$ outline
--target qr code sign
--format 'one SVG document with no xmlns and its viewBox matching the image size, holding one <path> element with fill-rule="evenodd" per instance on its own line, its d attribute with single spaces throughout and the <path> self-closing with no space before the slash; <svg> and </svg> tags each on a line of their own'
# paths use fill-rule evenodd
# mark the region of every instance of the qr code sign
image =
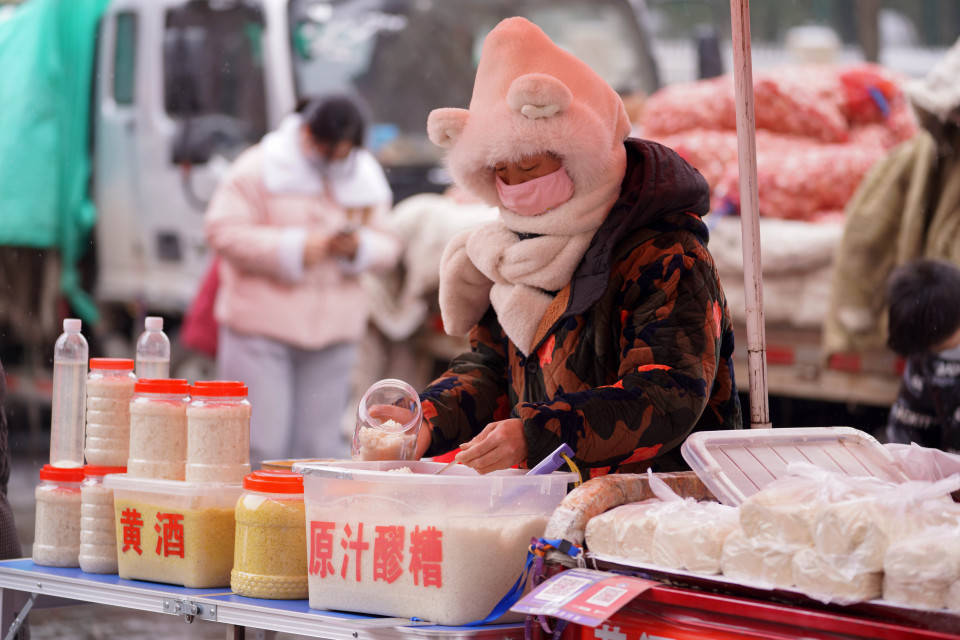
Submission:
<svg viewBox="0 0 960 640">
<path fill-rule="evenodd" d="M 629 592 L 625 589 L 611 586 L 605 586 L 587 600 L 587 604 L 595 605 L 603 607 L 608 607 L 612 605 L 623 596 Z"/>
<path fill-rule="evenodd" d="M 552 581 L 546 588 L 537 595 L 537 599 L 553 602 L 561 602 L 569 599 L 584 587 L 593 582 L 589 579 L 570 576 L 560 576 Z"/>
</svg>

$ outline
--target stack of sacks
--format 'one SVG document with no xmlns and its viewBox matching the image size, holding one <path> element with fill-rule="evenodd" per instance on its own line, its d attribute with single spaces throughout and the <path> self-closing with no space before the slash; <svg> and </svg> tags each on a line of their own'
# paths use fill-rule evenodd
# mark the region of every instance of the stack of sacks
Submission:
<svg viewBox="0 0 960 640">
<path fill-rule="evenodd" d="M 618 507 L 591 519 L 587 524 L 585 537 L 588 549 L 594 553 L 612 556 L 636 563 L 650 563 L 672 570 L 686 570 L 706 574 L 719 574 L 723 542 L 736 526 L 737 509 L 714 502 L 702 502 L 682 498 L 669 489 L 663 482 L 650 474 L 650 487 L 659 498 Z"/>
<path fill-rule="evenodd" d="M 918 131 L 915 118 L 900 88 L 903 79 L 876 65 L 783 67 L 756 74 L 754 82 L 757 137 L 759 205 L 762 216 L 812 220 L 822 217 L 822 212 L 842 209 L 869 168 L 893 146 L 913 136 Z M 667 144 L 699 169 L 711 185 L 714 208 L 725 202 L 735 207 L 739 204 L 733 84 L 729 76 L 690 84 L 668 87 L 651 96 L 646 105 L 643 120 L 636 134 Z M 883 95 L 883 107 L 871 96 Z"/>
</svg>

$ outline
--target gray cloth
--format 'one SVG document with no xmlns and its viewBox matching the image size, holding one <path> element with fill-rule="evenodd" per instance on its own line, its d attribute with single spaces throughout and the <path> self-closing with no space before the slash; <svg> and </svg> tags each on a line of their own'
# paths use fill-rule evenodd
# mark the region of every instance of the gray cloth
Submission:
<svg viewBox="0 0 960 640">
<path fill-rule="evenodd" d="M 318 350 L 304 350 L 267 338 L 239 333 L 220 325 L 217 363 L 219 379 L 243 381 L 247 384 L 252 407 L 251 430 L 251 458 L 254 463 L 264 460 L 295 457 L 340 458 L 349 457 L 349 448 L 339 426 L 349 398 L 351 372 L 356 356 L 356 344 L 340 343 Z"/>
</svg>

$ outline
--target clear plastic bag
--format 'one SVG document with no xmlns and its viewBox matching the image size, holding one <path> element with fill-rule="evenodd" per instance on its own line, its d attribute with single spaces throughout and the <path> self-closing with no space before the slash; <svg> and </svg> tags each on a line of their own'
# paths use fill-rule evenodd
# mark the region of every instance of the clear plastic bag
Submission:
<svg viewBox="0 0 960 640">
<path fill-rule="evenodd" d="M 585 535 L 587 547 L 591 552 L 625 559 L 632 562 L 645 563 L 651 562 L 653 536 L 662 513 L 676 508 L 676 503 L 666 503 L 659 499 L 652 499 L 637 503 L 622 505 L 593 518 L 587 523 Z"/>
<path fill-rule="evenodd" d="M 827 506 L 845 500 L 881 494 L 892 489 L 894 485 L 872 477 L 852 477 L 829 471 L 804 463 L 792 463 L 787 468 L 788 474 L 776 480 L 746 500 L 740 507 L 740 524 L 745 534 L 751 538 L 761 539 L 771 544 L 776 543 L 787 545 L 813 546 L 816 521 Z"/>
<path fill-rule="evenodd" d="M 692 499 L 684 499 L 677 495 L 663 482 L 650 474 L 650 485 L 653 492 L 667 504 L 668 511 L 662 511 L 652 540 L 651 559 L 653 563 L 666 568 L 686 570 L 706 574 L 720 573 L 721 559 L 724 541 L 737 527 L 737 508 L 713 502 L 698 502 Z"/>
<path fill-rule="evenodd" d="M 793 580 L 797 589 L 812 598 L 827 603 L 850 604 L 879 597 L 882 591 L 882 572 L 868 572 L 848 575 L 838 570 L 836 566 L 823 558 L 812 548 L 806 548 L 797 552 L 793 558 Z"/>
<path fill-rule="evenodd" d="M 793 573 L 792 568 L 793 556 L 803 547 L 770 542 L 760 539 L 750 539 L 739 526 L 725 539 L 721 559 L 721 570 L 724 576 L 756 586 L 771 588 L 790 588 L 793 584 Z"/>
<path fill-rule="evenodd" d="M 896 541 L 887 550 L 884 563 L 883 597 L 890 602 L 913 607 L 937 610 L 947 606 L 948 598 L 955 583 L 960 580 L 960 527 L 942 527 L 929 529 L 917 535 Z"/>
</svg>

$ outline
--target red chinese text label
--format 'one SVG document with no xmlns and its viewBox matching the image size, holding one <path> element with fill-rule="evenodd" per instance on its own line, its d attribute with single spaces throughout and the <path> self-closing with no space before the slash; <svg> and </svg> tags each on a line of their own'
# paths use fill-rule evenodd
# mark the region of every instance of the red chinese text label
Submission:
<svg viewBox="0 0 960 640">
<path fill-rule="evenodd" d="M 443 588 L 443 532 L 434 526 L 421 527 L 417 525 L 411 532 L 403 526 L 373 526 L 372 543 L 370 538 L 371 528 L 363 523 L 352 524 L 348 523 L 339 528 L 335 522 L 323 521 L 310 521 L 308 570 L 310 574 L 323 578 L 339 576 L 340 580 L 364 581 L 363 567 L 368 560 L 364 557 L 372 553 L 373 582 L 381 581 L 392 585 L 408 570 L 415 586 Z M 335 562 L 339 559 L 339 572 L 335 568 Z"/>
</svg>

